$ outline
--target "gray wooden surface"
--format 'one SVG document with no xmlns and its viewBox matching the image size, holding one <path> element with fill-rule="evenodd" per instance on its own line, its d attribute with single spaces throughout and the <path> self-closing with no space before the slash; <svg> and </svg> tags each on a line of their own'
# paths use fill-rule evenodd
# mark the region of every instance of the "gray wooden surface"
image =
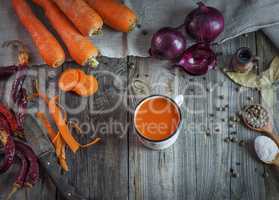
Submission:
<svg viewBox="0 0 279 200">
<path fill-rule="evenodd" d="M 130 57 L 126 59 L 114 59 L 102 58 L 98 70 L 84 69 L 89 73 L 95 74 L 100 82 L 100 91 L 92 97 L 83 99 L 72 94 L 68 94 L 61 101 L 64 106 L 74 108 L 85 102 L 85 108 L 81 113 L 69 115 L 69 119 L 78 119 L 83 123 L 89 123 L 95 127 L 89 133 L 81 136 L 75 133 L 75 137 L 82 143 L 88 142 L 95 134 L 102 138 L 101 143 L 87 149 L 83 149 L 74 155 L 68 150 L 67 154 L 70 168 L 70 172 L 65 175 L 65 179 L 76 186 L 83 194 L 91 199 L 172 199 L 188 200 L 199 199 L 226 200 L 230 199 L 257 200 L 274 200 L 279 198 L 279 180 L 278 171 L 259 162 L 255 156 L 251 143 L 257 134 L 248 130 L 240 123 L 231 123 L 229 118 L 236 115 L 240 108 L 248 103 L 261 103 L 261 97 L 259 92 L 237 86 L 233 83 L 218 69 L 213 71 L 202 77 L 192 77 L 180 70 L 172 68 L 167 62 L 144 58 Z M 185 102 L 182 107 L 184 124 L 183 129 L 175 145 L 164 151 L 152 151 L 143 147 L 136 136 L 132 122 L 132 111 L 137 102 L 142 98 L 151 94 L 162 94 L 172 97 L 179 94 L 184 94 Z M 238 48 L 242 46 L 249 46 L 254 53 L 261 57 L 259 72 L 266 68 L 274 55 L 278 53 L 261 31 L 237 38 L 216 48 L 216 52 L 224 52 L 219 58 L 219 68 L 225 67 L 229 57 Z M 45 173 L 41 171 L 41 181 L 32 189 L 24 189 L 15 194 L 13 200 L 45 200 L 62 199 Z M 58 70 L 50 70 L 43 66 L 34 66 L 33 69 L 39 72 L 40 80 L 45 73 L 49 88 L 57 88 L 51 93 L 64 97 L 55 85 L 61 71 L 74 64 L 68 63 Z M 8 173 L 0 176 L 0 199 L 4 199 L 5 195 L 10 188 L 18 168 L 16 164 Z M 274 116 L 275 126 L 279 132 L 279 127 L 276 123 L 279 109 L 276 103 L 272 109 Z M 0 92 L 2 97 L 6 82 L 2 81 L 0 85 Z M 234 137 L 235 142 L 224 142 L 226 137 Z M 105 124 L 114 127 L 110 129 L 103 128 Z M 109 108 L 113 108 L 109 112 L 102 113 Z"/>
</svg>

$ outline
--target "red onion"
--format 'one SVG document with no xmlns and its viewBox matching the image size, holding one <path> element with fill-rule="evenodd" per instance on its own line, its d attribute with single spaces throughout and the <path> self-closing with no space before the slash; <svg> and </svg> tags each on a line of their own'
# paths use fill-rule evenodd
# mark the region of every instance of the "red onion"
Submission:
<svg viewBox="0 0 279 200">
<path fill-rule="evenodd" d="M 186 30 L 188 34 L 198 41 L 211 42 L 217 38 L 220 33 L 224 30 L 224 18 L 221 12 L 215 8 L 211 7 L 207 7 L 204 3 L 200 2 L 198 3 L 197 3 L 199 7 L 195 9 L 186 17 L 185 24 Z"/>
<path fill-rule="evenodd" d="M 151 42 L 151 47 L 149 51 L 150 55 L 153 57 L 161 59 L 165 59 L 172 60 L 177 58 L 182 55 L 186 47 L 186 42 L 185 38 L 182 33 L 177 30 L 174 28 L 169 27 L 165 27 L 156 32 L 153 36 Z"/>
<path fill-rule="evenodd" d="M 207 73 L 209 69 L 213 69 L 215 66 L 217 62 L 217 58 L 215 54 L 211 49 L 208 43 L 197 43 L 189 48 L 185 51 L 177 65 L 183 67 L 183 69 L 187 72 L 192 75 L 202 75 Z"/>
</svg>

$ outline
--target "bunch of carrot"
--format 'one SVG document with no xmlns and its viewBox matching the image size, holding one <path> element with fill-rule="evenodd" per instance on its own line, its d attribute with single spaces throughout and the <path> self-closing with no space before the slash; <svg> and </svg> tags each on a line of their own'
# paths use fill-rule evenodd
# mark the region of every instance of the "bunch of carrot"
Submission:
<svg viewBox="0 0 279 200">
<path fill-rule="evenodd" d="M 83 65 L 89 64 L 94 67 L 98 64 L 96 57 L 100 54 L 98 50 L 90 40 L 88 36 L 95 35 L 101 31 L 103 24 L 103 22 L 117 31 L 126 32 L 133 30 L 137 20 L 136 14 L 126 6 L 116 0 L 31 0 L 37 5 L 44 9 L 45 15 L 65 44 L 70 55 L 78 64 Z M 65 54 L 63 49 L 56 39 L 33 13 L 26 0 L 12 0 L 13 7 L 21 22 L 30 34 L 43 59 L 49 66 L 58 67 L 64 63 L 65 59 Z"/>
</svg>

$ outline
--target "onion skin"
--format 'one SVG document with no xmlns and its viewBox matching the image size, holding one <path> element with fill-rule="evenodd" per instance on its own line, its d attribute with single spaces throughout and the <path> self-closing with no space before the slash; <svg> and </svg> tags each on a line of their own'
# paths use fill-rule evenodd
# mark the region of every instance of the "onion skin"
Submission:
<svg viewBox="0 0 279 200">
<path fill-rule="evenodd" d="M 208 43 L 197 43 L 186 50 L 177 65 L 181 67 L 188 73 L 192 75 L 202 75 L 207 74 L 208 70 L 212 69 L 216 66 L 217 62 L 217 58 L 215 54 L 211 49 Z"/>
<path fill-rule="evenodd" d="M 195 39 L 200 42 L 211 42 L 215 40 L 220 34 L 224 29 L 224 18 L 221 12 L 215 8 L 211 7 L 207 7 L 204 3 L 200 2 L 198 3 L 197 3 L 199 7 L 195 9 L 186 17 L 185 24 L 186 30 L 189 35 Z"/>
<path fill-rule="evenodd" d="M 160 59 L 174 60 L 175 59 L 182 55 L 186 47 L 186 40 L 183 34 L 179 31 L 174 28 L 169 27 L 165 27 L 156 32 L 153 36 L 151 42 L 151 47 L 149 51 L 149 53 L 152 57 Z"/>
</svg>

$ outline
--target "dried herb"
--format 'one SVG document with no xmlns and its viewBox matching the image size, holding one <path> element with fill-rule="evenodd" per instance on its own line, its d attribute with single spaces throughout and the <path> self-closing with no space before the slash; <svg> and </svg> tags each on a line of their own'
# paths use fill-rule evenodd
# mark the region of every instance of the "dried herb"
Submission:
<svg viewBox="0 0 279 200">
<path fill-rule="evenodd" d="M 274 84 L 278 79 L 279 81 L 279 58 L 277 55 L 272 61 L 269 68 L 263 72 L 259 75 L 258 75 L 254 72 L 251 71 L 247 73 L 240 73 L 228 71 L 224 71 L 225 74 L 233 81 L 237 84 L 238 84 L 245 87 L 259 89 L 261 92 L 262 98 L 265 104 L 270 107 L 274 104 L 273 100 L 274 94 Z"/>
</svg>

